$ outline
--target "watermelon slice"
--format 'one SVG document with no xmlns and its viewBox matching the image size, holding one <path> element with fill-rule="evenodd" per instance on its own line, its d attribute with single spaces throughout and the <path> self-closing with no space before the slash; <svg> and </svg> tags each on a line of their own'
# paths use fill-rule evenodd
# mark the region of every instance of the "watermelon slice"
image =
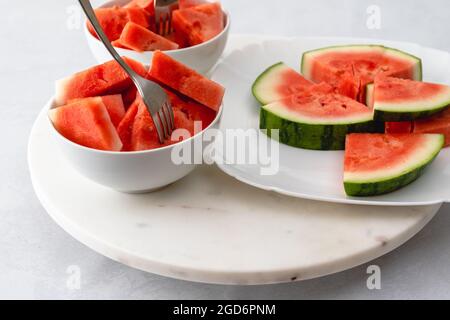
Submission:
<svg viewBox="0 0 450 320">
<path fill-rule="evenodd" d="M 130 21 L 140 25 L 145 28 L 150 28 L 150 19 L 149 15 L 146 10 L 138 7 L 128 8 L 123 8 L 115 6 L 116 7 L 104 8 L 99 8 L 95 10 L 95 13 L 103 30 L 110 41 L 117 40 L 120 36 L 126 24 Z M 97 38 L 96 33 L 89 21 L 87 25 L 90 32 L 93 36 Z"/>
<path fill-rule="evenodd" d="M 450 146 L 450 109 L 443 110 L 444 111 L 434 115 L 426 119 L 422 119 L 414 121 L 413 126 L 413 133 L 428 133 L 443 134 L 445 138 L 445 146 Z"/>
<path fill-rule="evenodd" d="M 114 41 L 114 45 L 134 50 L 138 52 L 150 51 L 159 50 L 171 50 L 178 49 L 179 45 L 175 43 L 170 41 L 163 37 L 133 22 L 129 22 L 124 28 L 119 40 Z"/>
<path fill-rule="evenodd" d="M 408 121 L 427 117 L 444 109 L 450 106 L 450 86 L 415 81 L 389 77 L 377 77 L 374 84 L 367 87 L 368 96 L 371 96 L 371 103 L 375 111 L 375 119 L 383 121 Z"/>
<path fill-rule="evenodd" d="M 179 8 L 181 9 L 185 9 L 197 6 L 203 4 L 207 3 L 207 1 L 205 0 L 179 0 Z"/>
<path fill-rule="evenodd" d="M 108 151 L 120 151 L 122 148 L 122 143 L 109 115 L 106 107 L 101 98 L 91 98 L 49 110 L 49 116 L 56 130 L 62 135 L 68 139 L 78 144 L 91 148 Z"/>
<path fill-rule="evenodd" d="M 133 0 L 123 7 L 128 8 L 141 8 L 145 10 L 150 16 L 154 16 L 155 12 L 154 8 L 154 0 Z"/>
<path fill-rule="evenodd" d="M 198 45 L 211 39 L 221 33 L 224 28 L 224 15 L 220 3 L 208 3 L 184 9 L 175 10 L 173 13 L 172 23 L 178 38 L 182 38 L 191 46 Z M 180 40 L 176 42 L 184 42 Z"/>
<path fill-rule="evenodd" d="M 55 101 L 58 106 L 66 104 L 69 100 L 81 98 L 91 97 L 121 93 L 133 85 L 132 81 L 119 65 L 116 61 L 110 61 L 108 62 L 77 73 L 56 82 L 56 88 Z M 144 77 L 147 71 L 142 64 L 124 56 L 124 59 L 131 68 Z"/>
<path fill-rule="evenodd" d="M 279 142 L 295 147 L 317 150 L 344 150 L 345 138 L 346 134 L 350 132 L 384 132 L 384 125 L 373 121 L 373 111 L 362 104 L 345 96 L 333 93 L 314 92 L 316 90 L 309 90 L 291 96 L 262 107 L 260 113 L 260 129 L 267 129 L 267 134 L 272 137 L 272 129 L 279 129 Z"/>
<path fill-rule="evenodd" d="M 107 109 L 109 115 L 115 127 L 117 127 L 125 114 L 125 109 L 122 97 L 119 93 L 118 95 L 113 95 L 103 96 L 99 97 L 105 105 Z M 83 98 L 79 99 L 69 100 L 69 104 L 76 102 L 81 104 L 85 101 L 89 101 L 90 98 Z"/>
<path fill-rule="evenodd" d="M 147 76 L 149 78 L 160 82 L 165 85 L 210 108 L 215 111 L 218 111 L 222 102 L 225 90 L 222 86 L 213 81 L 208 79 L 200 74 L 165 54 L 159 51 L 155 51 L 153 55 L 152 66 Z"/>
<path fill-rule="evenodd" d="M 325 82 L 333 86 L 337 92 L 365 103 L 366 85 L 373 82 L 377 74 L 415 80 L 422 80 L 422 67 L 420 59 L 404 52 L 379 45 L 348 45 L 344 46 L 328 47 L 310 51 L 303 54 L 301 67 L 303 75 L 308 79 L 316 83 Z"/>
<path fill-rule="evenodd" d="M 430 164 L 440 151 L 444 142 L 443 136 L 438 134 L 352 134 L 347 136 L 345 153 L 344 176 L 344 185 L 345 191 L 348 196 L 371 196 L 389 193 L 405 186 L 417 179 L 423 172 L 426 166 Z"/>
<path fill-rule="evenodd" d="M 305 90 L 305 88 L 311 87 L 313 83 L 306 79 L 300 74 L 282 62 L 280 62 L 271 66 L 258 76 L 252 87 L 252 93 L 261 105 L 265 105 L 282 99 Z"/>
</svg>

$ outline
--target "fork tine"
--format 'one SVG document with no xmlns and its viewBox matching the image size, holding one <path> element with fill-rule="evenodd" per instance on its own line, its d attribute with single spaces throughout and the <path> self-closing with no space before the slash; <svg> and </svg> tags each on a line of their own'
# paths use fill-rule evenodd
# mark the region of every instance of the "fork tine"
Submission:
<svg viewBox="0 0 450 320">
<path fill-rule="evenodd" d="M 162 145 L 163 144 L 165 139 L 164 136 L 163 129 L 162 131 L 160 122 L 161 123 L 157 114 L 153 114 L 152 116 L 154 124 L 157 130 L 159 141 Z"/>
<path fill-rule="evenodd" d="M 162 114 L 163 112 L 164 118 L 166 121 L 168 134 L 170 138 L 171 136 L 173 131 L 172 120 L 169 113 L 168 112 L 167 108 L 167 104 L 164 104 L 162 108 L 161 109 Z"/>
<path fill-rule="evenodd" d="M 171 34 L 172 32 L 172 12 L 173 11 L 169 10 L 168 17 L 168 30 L 167 34 Z"/>
<path fill-rule="evenodd" d="M 169 136 L 169 134 L 167 122 L 163 113 L 161 109 L 158 112 L 158 117 L 162 125 L 164 134 L 164 137 L 166 140 Z"/>
<path fill-rule="evenodd" d="M 173 110 L 171 105 L 170 102 L 169 102 L 164 105 L 164 109 L 167 115 L 170 120 L 170 124 L 171 130 L 173 130 L 175 129 L 174 118 Z"/>
</svg>

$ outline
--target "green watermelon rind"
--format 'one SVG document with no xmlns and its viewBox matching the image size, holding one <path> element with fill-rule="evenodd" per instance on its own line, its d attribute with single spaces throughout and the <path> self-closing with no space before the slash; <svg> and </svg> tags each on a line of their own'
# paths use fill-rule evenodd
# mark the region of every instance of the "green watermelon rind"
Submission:
<svg viewBox="0 0 450 320">
<path fill-rule="evenodd" d="M 412 80 L 421 81 L 423 76 L 423 71 L 422 60 L 418 57 L 404 51 L 397 49 L 381 45 L 369 44 L 354 44 L 350 45 L 346 45 L 330 46 L 312 50 L 307 51 L 303 53 L 301 60 L 301 67 L 300 65 L 301 73 L 308 79 L 310 79 L 309 73 L 307 70 L 307 61 L 310 55 L 322 53 L 326 51 L 346 50 L 355 49 L 378 49 L 388 53 L 394 54 L 396 56 L 400 58 L 406 59 L 410 59 L 416 62 L 414 70 L 414 75 Z"/>
<path fill-rule="evenodd" d="M 384 177 L 380 180 L 374 179 L 368 179 L 365 181 L 356 181 L 344 180 L 344 189 L 347 196 L 354 197 L 362 197 L 382 195 L 392 192 L 404 187 L 413 182 L 421 176 L 425 170 L 433 161 L 439 153 L 444 145 L 444 136 L 440 134 L 436 134 L 433 136 L 437 136 L 433 150 L 417 163 L 410 167 L 402 168 L 399 173 L 389 177 Z"/>
<path fill-rule="evenodd" d="M 271 87 L 271 83 L 274 87 L 278 82 L 272 80 L 279 74 L 278 67 L 282 71 L 288 68 L 291 69 L 283 62 L 279 62 L 270 66 L 266 69 L 257 77 L 252 86 L 252 93 L 256 100 L 262 105 L 266 105 L 273 102 L 283 98 L 278 96 L 267 99 L 264 98 L 263 95 L 266 94 L 265 90 L 260 88 L 262 86 L 267 87 Z M 264 92 L 264 94 L 261 93 Z"/>
<path fill-rule="evenodd" d="M 414 109 L 416 110 L 407 110 L 405 106 L 402 106 L 402 111 L 397 111 L 381 110 L 376 108 L 371 100 L 373 96 L 374 86 L 373 84 L 369 84 L 366 88 L 366 105 L 370 106 L 374 108 L 374 119 L 379 121 L 390 122 L 412 121 L 420 119 L 429 117 L 433 115 L 442 111 L 450 106 L 450 95 L 442 101 L 440 101 L 439 96 L 435 99 L 439 101 L 435 105 L 423 107 L 422 111 L 416 107 Z"/>
<path fill-rule="evenodd" d="M 268 110 L 263 106 L 260 110 L 260 129 L 271 138 L 273 129 L 278 130 L 278 139 L 281 143 L 298 148 L 314 150 L 343 150 L 345 147 L 345 138 L 348 133 L 366 132 L 375 133 L 384 132 L 384 124 L 370 120 L 365 119 L 360 122 L 333 124 L 327 124 L 307 123 L 296 121 L 278 115 Z"/>
</svg>

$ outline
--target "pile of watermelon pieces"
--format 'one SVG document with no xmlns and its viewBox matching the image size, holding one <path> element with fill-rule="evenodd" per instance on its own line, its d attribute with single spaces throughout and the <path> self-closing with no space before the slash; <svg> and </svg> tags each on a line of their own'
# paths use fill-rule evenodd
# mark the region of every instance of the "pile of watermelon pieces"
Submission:
<svg viewBox="0 0 450 320">
<path fill-rule="evenodd" d="M 219 2 L 215 2 L 211 3 L 204 0 L 180 0 L 178 9 L 174 11 L 171 22 L 174 30 L 170 35 L 160 36 L 156 31 L 154 0 L 133 0 L 123 7 L 116 6 L 107 8 L 99 8 L 95 10 L 96 15 L 106 35 L 115 47 L 132 50 L 139 52 L 159 50 L 164 51 L 188 47 L 200 44 L 209 40 L 221 33 L 224 28 L 224 16 L 223 11 Z M 97 37 L 96 33 L 91 24 L 88 22 L 88 29 L 93 36 Z"/>
<path fill-rule="evenodd" d="M 182 141 L 169 139 L 163 144 L 159 142 L 156 129 L 147 108 L 131 80 L 128 76 L 115 61 L 110 61 L 72 75 L 56 82 L 55 107 L 49 111 L 49 116 L 56 130 L 69 140 L 86 147 L 106 151 L 139 151 L 155 149 Z M 173 109 L 176 129 L 186 129 L 192 137 L 197 133 L 199 121 L 203 130 L 209 126 L 215 118 L 220 107 L 224 93 L 223 87 L 161 52 L 157 51 L 153 55 L 152 66 L 149 71 L 140 63 L 126 57 L 123 58 L 129 66 L 140 75 L 161 84 L 167 93 Z"/>
<path fill-rule="evenodd" d="M 378 45 L 350 45 L 328 47 L 308 51 L 303 54 L 300 73 L 281 62 L 271 66 L 258 76 L 252 87 L 252 93 L 261 105 L 260 114 L 260 126 L 270 137 L 275 128 L 279 142 L 298 148 L 318 150 L 345 150 L 344 161 L 344 189 L 348 196 L 373 196 L 387 193 L 400 189 L 417 179 L 437 156 L 443 147 L 450 145 L 450 85 L 422 82 L 422 63 L 420 58 L 399 50 Z"/>
</svg>

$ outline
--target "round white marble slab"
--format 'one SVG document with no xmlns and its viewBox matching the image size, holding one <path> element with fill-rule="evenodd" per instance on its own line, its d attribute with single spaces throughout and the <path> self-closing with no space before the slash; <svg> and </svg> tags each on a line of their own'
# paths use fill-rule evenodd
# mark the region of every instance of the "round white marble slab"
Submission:
<svg viewBox="0 0 450 320">
<path fill-rule="evenodd" d="M 49 125 L 45 115 L 42 111 L 32 130 L 29 142 L 28 159 L 33 184 L 37 195 L 45 208 L 57 224 L 78 240 L 99 253 L 129 266 L 169 277 L 202 282 L 229 284 L 263 284 L 293 281 L 317 277 L 347 269 L 366 262 L 386 253 L 401 245 L 426 225 L 439 209 L 440 205 L 417 207 L 382 207 L 333 204 L 293 198 L 257 189 L 241 183 L 221 172 L 216 167 L 202 167 L 183 180 L 158 192 L 145 195 L 122 194 L 95 184 L 78 174 L 61 156 L 49 134 Z"/>
</svg>

